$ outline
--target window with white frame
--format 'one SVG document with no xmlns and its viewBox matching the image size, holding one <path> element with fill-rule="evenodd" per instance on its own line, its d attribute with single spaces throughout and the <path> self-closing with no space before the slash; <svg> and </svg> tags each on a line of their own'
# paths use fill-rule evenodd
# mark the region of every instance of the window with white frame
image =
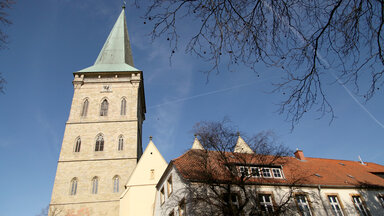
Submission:
<svg viewBox="0 0 384 216">
<path fill-rule="evenodd" d="M 81 146 L 81 140 L 79 136 L 76 140 L 74 152 L 80 152 Z"/>
<path fill-rule="evenodd" d="M 369 215 L 368 211 L 365 206 L 361 199 L 362 198 L 358 195 L 354 195 L 353 197 L 352 195 L 353 202 L 355 207 L 359 214 L 359 215 L 363 216 L 367 216 Z"/>
<path fill-rule="evenodd" d="M 77 186 L 78 182 L 77 178 L 73 178 L 71 181 L 70 188 L 70 195 L 76 195 L 77 191 Z"/>
<path fill-rule="evenodd" d="M 280 168 L 272 168 L 273 177 L 276 178 L 283 178 L 282 173 Z"/>
<path fill-rule="evenodd" d="M 92 194 L 97 194 L 98 192 L 98 184 L 99 180 L 98 177 L 94 177 L 92 180 Z"/>
<path fill-rule="evenodd" d="M 164 188 L 163 186 L 160 190 L 160 199 L 162 205 L 165 201 L 165 195 Z"/>
<path fill-rule="evenodd" d="M 121 111 L 120 115 L 123 115 L 121 116 L 126 115 L 126 100 L 124 97 L 121 101 Z"/>
<path fill-rule="evenodd" d="M 272 176 L 270 170 L 270 168 L 262 168 L 262 171 L 263 177 L 267 178 L 271 178 Z"/>
<path fill-rule="evenodd" d="M 88 99 L 85 99 L 82 106 L 81 116 L 84 117 L 88 116 L 87 115 L 88 106 L 89 102 Z"/>
<path fill-rule="evenodd" d="M 240 175 L 244 177 L 248 177 L 249 175 L 248 167 L 240 166 L 239 170 L 240 168 Z"/>
<path fill-rule="evenodd" d="M 260 168 L 258 167 L 251 167 L 251 171 L 252 177 L 260 177 Z"/>
<path fill-rule="evenodd" d="M 118 151 L 122 151 L 124 146 L 124 140 L 122 135 L 120 135 L 118 141 Z"/>
<path fill-rule="evenodd" d="M 259 201 L 260 211 L 264 214 L 262 215 L 266 214 L 268 215 L 273 213 L 273 205 L 272 198 L 271 194 L 259 194 L 258 199 L 259 197 Z"/>
<path fill-rule="evenodd" d="M 312 216 L 312 213 L 307 199 L 305 195 L 300 194 L 295 196 L 298 207 L 300 212 L 302 216 Z"/>
<path fill-rule="evenodd" d="M 119 191 L 119 176 L 115 176 L 113 179 L 113 191 L 114 193 L 118 193 Z"/>
<path fill-rule="evenodd" d="M 108 114 L 108 108 L 109 104 L 107 100 L 108 99 L 104 99 L 101 104 L 100 111 L 100 116 L 107 116 Z"/>
<path fill-rule="evenodd" d="M 172 194 L 173 190 L 173 186 L 172 175 L 170 175 L 167 181 L 167 189 L 168 197 Z"/>
<path fill-rule="evenodd" d="M 380 195 L 382 194 L 378 195 L 378 199 L 384 209 L 384 195 Z"/>
<path fill-rule="evenodd" d="M 101 134 L 99 134 L 96 139 L 95 147 L 95 151 L 103 151 L 104 143 L 103 135 Z"/>
<path fill-rule="evenodd" d="M 328 195 L 328 198 L 331 206 L 332 212 L 335 216 L 342 216 L 344 215 L 342 210 L 337 196 L 335 195 Z"/>
</svg>

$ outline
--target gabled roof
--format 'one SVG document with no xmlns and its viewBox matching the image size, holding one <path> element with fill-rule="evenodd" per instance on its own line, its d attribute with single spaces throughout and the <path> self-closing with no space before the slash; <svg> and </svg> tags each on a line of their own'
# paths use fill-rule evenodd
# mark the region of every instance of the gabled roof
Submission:
<svg viewBox="0 0 384 216">
<path fill-rule="evenodd" d="M 155 185 L 157 183 L 168 164 L 167 163 L 151 139 L 145 150 L 138 163 L 129 178 L 125 186 L 130 187 L 140 185 L 151 184 Z M 151 168 L 154 171 L 153 178 L 150 178 L 150 172 Z"/>
<path fill-rule="evenodd" d="M 127 27 L 126 25 L 125 12 L 124 8 L 123 8 L 105 43 L 96 60 L 94 65 L 77 72 L 115 72 L 128 71 L 132 72 L 141 71 L 134 67 L 129 37 Z"/>
<path fill-rule="evenodd" d="M 239 134 L 238 138 L 237 143 L 234 149 L 234 152 L 239 153 L 254 153 L 252 149 L 249 146 L 242 138 Z"/>
<path fill-rule="evenodd" d="M 203 182 L 209 180 L 206 178 L 213 178 L 219 182 L 225 182 L 234 180 L 230 172 L 223 164 L 227 162 L 236 166 L 242 165 L 249 166 L 258 166 L 283 167 L 284 179 L 270 178 L 259 178 L 251 177 L 245 180 L 250 183 L 264 184 L 303 185 L 314 186 L 318 185 L 332 187 L 363 187 L 367 186 L 384 187 L 384 179 L 372 173 L 384 173 L 384 166 L 373 163 L 368 163 L 364 164 L 354 161 L 314 158 L 307 157 L 305 161 L 301 161 L 293 157 L 276 157 L 269 155 L 263 155 L 240 153 L 224 152 L 197 150 L 190 150 L 181 156 L 171 161 L 184 179 L 191 181 L 199 181 Z M 209 174 L 207 174 L 207 169 L 209 169 Z"/>
<path fill-rule="evenodd" d="M 204 148 L 201 144 L 197 137 L 195 136 L 193 144 L 191 148 L 191 149 L 195 149 L 204 150 Z"/>
</svg>

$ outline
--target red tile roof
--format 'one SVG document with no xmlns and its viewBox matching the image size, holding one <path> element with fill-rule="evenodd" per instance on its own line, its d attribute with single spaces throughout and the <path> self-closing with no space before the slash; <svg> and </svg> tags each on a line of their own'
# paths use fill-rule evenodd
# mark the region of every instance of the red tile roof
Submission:
<svg viewBox="0 0 384 216">
<path fill-rule="evenodd" d="M 352 187 L 367 186 L 384 187 L 384 179 L 372 173 L 384 173 L 384 166 L 373 163 L 367 163 L 364 165 L 358 162 L 354 161 L 327 159 L 306 157 L 306 160 L 302 161 L 292 157 L 279 157 L 251 154 L 246 154 L 227 152 L 223 153 L 214 151 L 190 150 L 181 156 L 171 161 L 171 162 L 185 179 L 192 181 L 205 181 L 214 179 L 216 181 L 233 181 L 234 178 L 224 164 L 227 163 L 235 165 L 260 166 L 264 165 L 273 166 L 282 166 L 285 179 L 269 178 L 256 178 L 252 177 L 246 179 L 247 183 L 272 184 L 288 184 L 311 185 L 316 185 L 342 187 Z M 236 176 L 237 180 L 241 178 Z"/>
</svg>

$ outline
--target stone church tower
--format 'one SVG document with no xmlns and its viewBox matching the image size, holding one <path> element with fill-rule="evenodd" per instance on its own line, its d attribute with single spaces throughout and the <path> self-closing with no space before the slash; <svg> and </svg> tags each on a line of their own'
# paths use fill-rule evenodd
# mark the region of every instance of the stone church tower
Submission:
<svg viewBox="0 0 384 216">
<path fill-rule="evenodd" d="M 119 198 L 124 189 L 124 186 L 142 154 L 142 124 L 146 113 L 143 79 L 143 73 L 134 67 L 125 17 L 124 7 L 93 66 L 87 68 L 74 73 L 74 93 L 69 118 L 66 124 L 50 205 L 50 215 L 95 215 L 102 216 L 106 215 L 117 216 L 119 212 Z"/>
</svg>

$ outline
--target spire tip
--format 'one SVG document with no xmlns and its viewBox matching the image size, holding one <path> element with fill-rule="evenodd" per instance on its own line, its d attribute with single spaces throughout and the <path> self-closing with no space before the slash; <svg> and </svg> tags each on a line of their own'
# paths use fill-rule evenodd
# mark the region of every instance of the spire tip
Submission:
<svg viewBox="0 0 384 216">
<path fill-rule="evenodd" d="M 124 10 L 126 7 L 126 1 L 123 1 L 122 9 Z"/>
</svg>

